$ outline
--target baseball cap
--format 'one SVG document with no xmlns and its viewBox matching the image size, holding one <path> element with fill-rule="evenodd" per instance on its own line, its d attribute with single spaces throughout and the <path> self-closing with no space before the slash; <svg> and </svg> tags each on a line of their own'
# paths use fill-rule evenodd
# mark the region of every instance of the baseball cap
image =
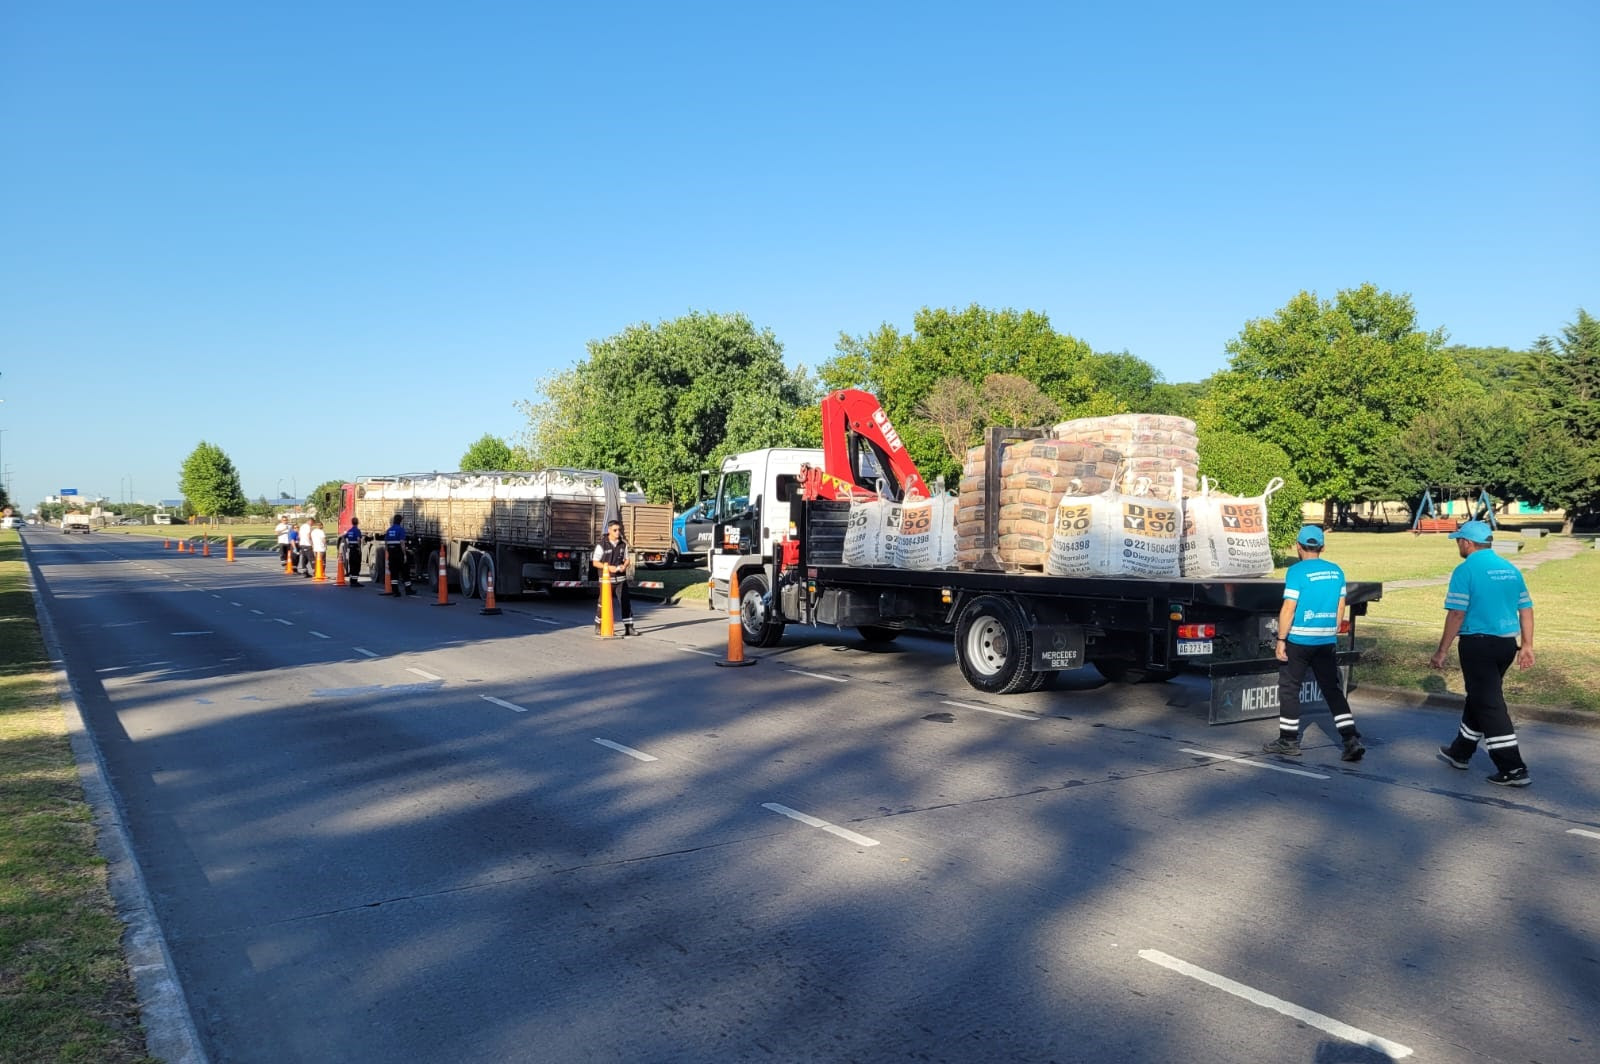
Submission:
<svg viewBox="0 0 1600 1064">
<path fill-rule="evenodd" d="M 1324 546 L 1325 540 L 1324 531 L 1321 527 L 1314 525 L 1304 525 L 1297 536 L 1297 543 L 1302 546 L 1310 548 L 1320 548 Z"/>
<path fill-rule="evenodd" d="M 1491 541 L 1493 535 L 1493 531 L 1490 525 L 1485 521 L 1472 520 L 1464 523 L 1456 531 L 1449 534 L 1449 539 L 1464 539 L 1474 543 L 1487 543 Z"/>
</svg>

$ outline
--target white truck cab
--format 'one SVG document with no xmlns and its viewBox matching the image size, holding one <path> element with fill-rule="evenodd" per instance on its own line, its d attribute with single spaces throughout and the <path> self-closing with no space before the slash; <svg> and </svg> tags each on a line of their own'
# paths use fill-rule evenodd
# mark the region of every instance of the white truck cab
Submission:
<svg viewBox="0 0 1600 1064">
<path fill-rule="evenodd" d="M 768 448 L 731 455 L 721 463 L 713 513 L 708 515 L 717 529 L 710 556 L 711 609 L 726 609 L 730 573 L 739 572 L 741 600 L 764 600 L 773 586 L 776 573 L 775 544 L 788 534 L 790 502 L 799 492 L 801 466 L 822 466 L 823 450 L 816 448 Z"/>
</svg>

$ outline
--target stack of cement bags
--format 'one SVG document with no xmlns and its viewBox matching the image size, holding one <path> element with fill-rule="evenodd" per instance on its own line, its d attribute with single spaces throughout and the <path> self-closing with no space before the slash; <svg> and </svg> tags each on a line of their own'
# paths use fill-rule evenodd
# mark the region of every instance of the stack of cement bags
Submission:
<svg viewBox="0 0 1600 1064">
<path fill-rule="evenodd" d="M 998 560 L 1007 567 L 1042 569 L 1050 551 L 1056 508 L 1064 494 L 1098 494 L 1114 486 L 1121 456 L 1114 450 L 1087 442 L 1038 439 L 1013 444 L 1005 449 L 1000 475 Z M 955 544 L 957 565 L 970 568 L 979 558 L 983 541 L 986 497 L 985 447 L 969 449 L 959 488 Z"/>
<path fill-rule="evenodd" d="M 1194 423 L 1187 418 L 1149 414 L 1120 414 L 1109 416 L 1077 419 L 1057 424 L 1051 431 L 1057 440 L 1094 445 L 1120 453 L 1123 460 L 1124 486 L 1147 480 L 1154 495 L 1175 502 L 1195 492 L 1198 487 L 1197 437 Z"/>
</svg>

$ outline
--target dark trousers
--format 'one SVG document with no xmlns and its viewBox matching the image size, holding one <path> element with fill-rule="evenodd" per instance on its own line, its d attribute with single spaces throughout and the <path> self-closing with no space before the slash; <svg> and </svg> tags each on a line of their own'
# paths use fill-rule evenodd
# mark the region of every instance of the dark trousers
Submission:
<svg viewBox="0 0 1600 1064">
<path fill-rule="evenodd" d="M 279 562 L 280 566 L 285 566 L 287 563 L 288 553 L 290 549 L 290 545 L 286 542 L 278 543 L 279 555 L 280 553 Z"/>
<path fill-rule="evenodd" d="M 613 600 L 613 618 L 615 624 L 633 625 L 630 594 L 626 578 L 620 575 L 614 575 L 611 589 Z M 595 617 L 595 625 L 600 625 L 599 601 L 597 597 L 597 611 Z"/>
<path fill-rule="evenodd" d="M 1496 768 L 1504 772 L 1525 767 L 1503 692 L 1503 677 L 1516 657 L 1518 649 L 1517 638 L 1482 635 L 1464 635 L 1459 638 L 1458 649 L 1466 695 L 1458 733 L 1450 745 L 1451 756 L 1467 761 L 1482 741 Z"/>
<path fill-rule="evenodd" d="M 1312 674 L 1329 706 L 1338 734 L 1345 739 L 1359 737 L 1352 712 L 1341 684 L 1334 644 L 1303 645 L 1292 642 L 1285 643 L 1287 661 L 1279 663 L 1279 737 L 1295 740 L 1299 738 L 1300 691 L 1307 671 Z"/>
<path fill-rule="evenodd" d="M 404 545 L 386 545 L 386 562 L 390 580 L 397 593 L 401 590 L 401 586 L 410 580 L 409 568 Z"/>
<path fill-rule="evenodd" d="M 361 548 L 359 543 L 344 543 L 346 576 L 348 580 L 353 582 L 360 575 L 361 561 Z"/>
</svg>

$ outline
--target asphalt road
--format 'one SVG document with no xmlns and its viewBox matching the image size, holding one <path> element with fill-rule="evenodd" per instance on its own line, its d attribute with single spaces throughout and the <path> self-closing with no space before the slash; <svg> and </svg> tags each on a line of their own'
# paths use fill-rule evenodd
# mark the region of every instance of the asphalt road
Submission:
<svg viewBox="0 0 1600 1064">
<path fill-rule="evenodd" d="M 1483 755 L 1463 774 L 1432 757 L 1454 726 L 1449 714 L 1355 701 L 1371 753 L 1358 766 L 1340 763 L 1327 718 L 1314 720 L 1304 759 L 1292 764 L 1253 755 L 1273 722 L 1207 728 L 1203 691 L 1192 681 L 1142 687 L 1102 686 L 1092 675 L 1033 695 L 989 699 L 964 685 L 943 643 L 909 636 L 886 648 L 799 630 L 750 669 L 719 669 L 726 621 L 701 607 L 638 606 L 644 635 L 602 644 L 591 636 L 589 603 L 532 598 L 485 618 L 475 602 L 437 608 L 428 594 L 400 600 L 282 575 L 270 559 L 181 556 L 142 539 L 26 531 L 26 544 L 90 728 L 100 746 L 205 1048 L 215 1061 L 1356 1061 L 1371 1060 L 1592 1062 L 1600 1057 L 1600 733 L 1535 723 L 1519 728 L 1536 784 L 1514 792 L 1488 786 Z"/>
</svg>

